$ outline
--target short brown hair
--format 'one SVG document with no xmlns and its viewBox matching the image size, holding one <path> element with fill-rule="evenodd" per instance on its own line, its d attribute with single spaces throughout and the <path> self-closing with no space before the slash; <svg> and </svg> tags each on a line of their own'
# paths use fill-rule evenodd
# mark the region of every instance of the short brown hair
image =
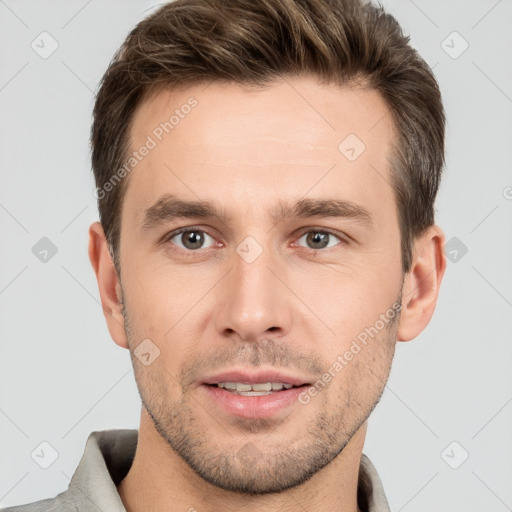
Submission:
<svg viewBox="0 0 512 512">
<path fill-rule="evenodd" d="M 444 163 L 444 139 L 445 117 L 438 85 L 429 67 L 411 46 L 396 20 L 382 9 L 362 0 L 177 0 L 161 7 L 136 26 L 116 53 L 102 79 L 96 98 L 91 136 L 92 163 L 98 194 L 99 214 L 116 268 L 120 270 L 119 252 L 121 208 L 128 177 L 123 173 L 118 185 L 112 182 L 113 175 L 129 157 L 131 123 L 136 109 L 149 94 L 157 89 L 212 82 L 228 82 L 251 86 L 266 86 L 281 77 L 304 75 L 316 77 L 322 82 L 342 85 L 361 84 L 381 92 L 392 116 L 397 135 L 393 150 L 391 179 L 397 202 L 402 245 L 402 266 L 404 273 L 410 269 L 413 239 L 434 223 L 434 203 Z"/>
</svg>

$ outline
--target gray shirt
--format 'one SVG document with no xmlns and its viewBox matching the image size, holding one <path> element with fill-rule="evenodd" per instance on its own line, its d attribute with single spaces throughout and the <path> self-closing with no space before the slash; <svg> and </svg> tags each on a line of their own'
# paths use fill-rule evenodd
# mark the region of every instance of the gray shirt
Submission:
<svg viewBox="0 0 512 512">
<path fill-rule="evenodd" d="M 54 498 L 46 499 L 30 504 L 7 508 L 4 512 L 126 512 L 116 487 L 127 474 L 134 459 L 138 435 L 138 430 L 116 430 L 93 431 L 88 438 L 84 453 L 67 489 Z M 366 455 L 362 454 L 359 473 L 358 492 L 358 501 L 362 512 L 391 512 L 379 477 L 374 466 Z"/>
</svg>

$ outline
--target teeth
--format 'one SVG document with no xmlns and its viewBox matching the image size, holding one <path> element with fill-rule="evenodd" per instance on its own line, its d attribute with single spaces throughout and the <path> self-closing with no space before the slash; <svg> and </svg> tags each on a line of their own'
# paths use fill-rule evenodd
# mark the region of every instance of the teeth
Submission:
<svg viewBox="0 0 512 512">
<path fill-rule="evenodd" d="M 286 383 L 280 383 L 272 382 L 252 384 L 229 382 L 222 382 L 217 384 L 218 388 L 223 388 L 230 391 L 247 396 L 262 396 L 270 394 L 274 391 L 279 391 L 285 389 L 289 389 L 293 387 L 293 385 Z"/>
<path fill-rule="evenodd" d="M 272 383 L 261 383 L 257 384 L 253 384 L 252 386 L 252 390 L 255 391 L 271 391 L 272 389 Z"/>
</svg>

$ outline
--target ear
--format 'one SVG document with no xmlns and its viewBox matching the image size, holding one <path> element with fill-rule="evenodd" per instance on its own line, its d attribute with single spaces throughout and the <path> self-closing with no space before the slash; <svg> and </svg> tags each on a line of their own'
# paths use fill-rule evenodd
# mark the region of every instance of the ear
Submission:
<svg viewBox="0 0 512 512">
<path fill-rule="evenodd" d="M 445 237 L 443 232 L 438 226 L 432 225 L 424 233 L 415 239 L 414 243 L 411 268 L 404 280 L 402 299 L 402 307 L 397 335 L 398 341 L 410 341 L 419 335 L 426 327 L 430 321 L 434 312 L 442 279 L 446 268 L 446 257 L 444 251 Z"/>
<path fill-rule="evenodd" d="M 122 298 L 120 282 L 108 248 L 108 244 L 102 226 L 99 222 L 94 222 L 89 229 L 89 257 L 97 279 L 103 311 L 110 334 L 115 343 L 121 347 L 128 348 L 122 312 Z"/>
</svg>

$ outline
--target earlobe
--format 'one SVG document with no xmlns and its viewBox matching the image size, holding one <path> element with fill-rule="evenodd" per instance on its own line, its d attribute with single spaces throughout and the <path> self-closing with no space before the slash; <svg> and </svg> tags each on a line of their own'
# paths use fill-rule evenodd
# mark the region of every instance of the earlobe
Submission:
<svg viewBox="0 0 512 512">
<path fill-rule="evenodd" d="M 419 335 L 426 327 L 430 321 L 434 312 L 442 279 L 446 268 L 446 257 L 443 250 L 445 239 L 444 234 L 438 226 L 434 225 L 430 227 L 414 241 L 412 264 L 409 272 L 405 277 L 402 298 L 402 308 L 397 336 L 398 341 L 410 341 Z"/>
<path fill-rule="evenodd" d="M 89 229 L 89 258 L 97 279 L 103 311 L 110 334 L 116 344 L 124 348 L 128 348 L 124 325 L 124 319 L 122 314 L 121 289 L 119 278 L 108 249 L 108 245 L 102 225 L 98 222 L 94 222 Z"/>
</svg>

